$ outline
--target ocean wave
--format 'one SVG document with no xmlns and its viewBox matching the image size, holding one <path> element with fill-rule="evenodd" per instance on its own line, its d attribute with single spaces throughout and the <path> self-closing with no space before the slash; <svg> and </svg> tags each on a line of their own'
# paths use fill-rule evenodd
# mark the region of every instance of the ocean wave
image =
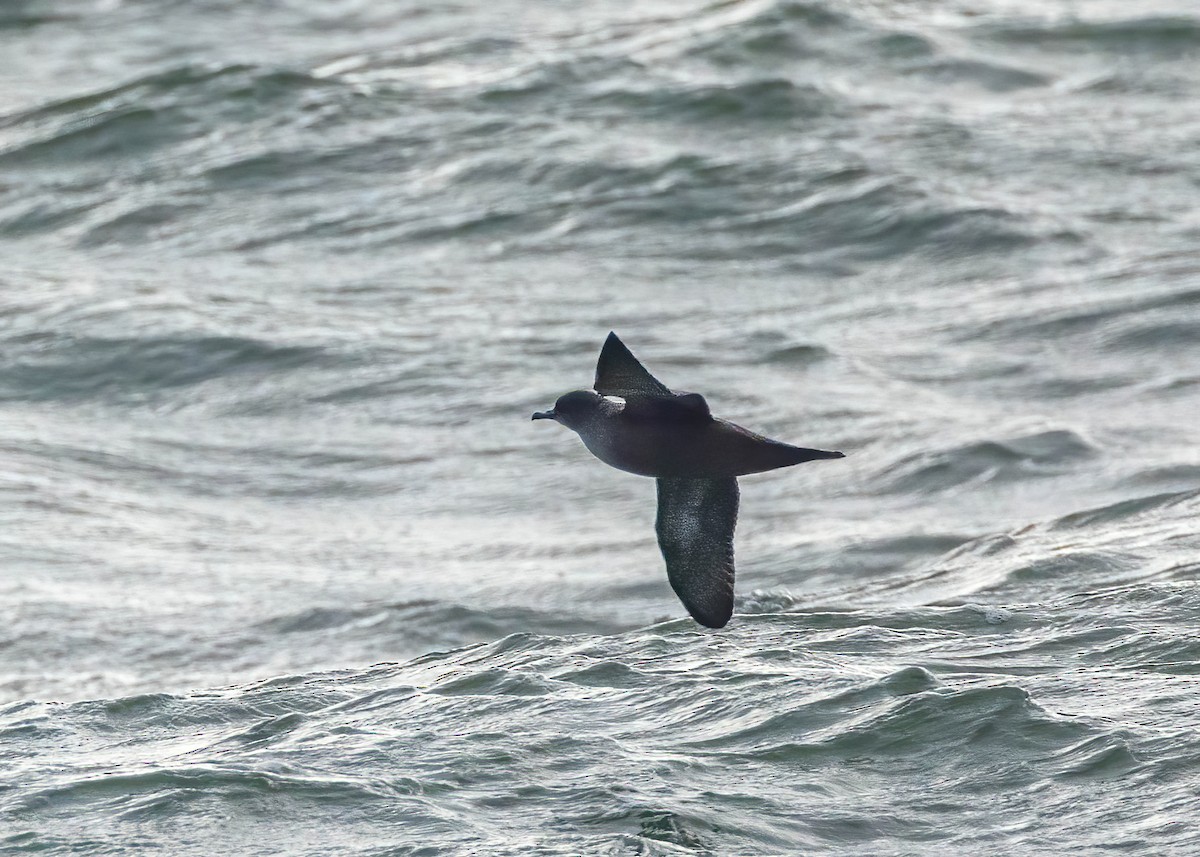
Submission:
<svg viewBox="0 0 1200 857">
<path fill-rule="evenodd" d="M 838 111 L 838 100 L 813 86 L 798 84 L 786 79 L 766 78 L 731 84 L 704 84 L 685 86 L 663 84 L 642 90 L 632 89 L 612 89 L 594 97 L 590 103 L 626 115 L 662 122 L 671 120 L 726 123 L 730 121 L 775 121 L 808 120 Z"/>
<path fill-rule="evenodd" d="M 1189 489 L 1126 499 L 1100 507 L 1067 514 L 1050 523 L 1050 529 L 1055 530 L 1095 529 L 1104 525 L 1132 523 L 1149 512 L 1158 512 L 1172 507 L 1195 505 L 1200 496 L 1200 491 Z"/>
<path fill-rule="evenodd" d="M 1093 458 L 1098 454 L 1097 448 L 1074 431 L 1058 429 L 1011 438 L 1003 441 L 979 441 L 950 449 L 911 455 L 888 467 L 882 475 L 888 491 L 923 493 L 948 490 L 988 482 L 1004 482 L 1049 476 Z"/>
<path fill-rule="evenodd" d="M 925 600 L 943 602 L 984 597 L 993 602 L 1020 593 L 1022 598 L 1069 596 L 1088 589 L 1127 585 L 1188 573 L 1191 556 L 1189 545 L 1195 541 L 1188 524 L 1200 494 L 1196 489 L 1119 501 L 1100 508 L 1074 512 L 1040 524 L 1029 524 L 1014 532 L 994 534 L 969 541 L 929 564 L 906 574 L 891 587 L 895 598 L 905 591 L 922 594 Z"/>
<path fill-rule="evenodd" d="M 12 70 L 0 79 L 0 237 L 7 255 L 0 298 L 0 698 L 0 845 L 0 852 L 347 855 L 812 854 L 1194 852 L 1198 646 L 1197 290 L 1194 11 L 1180 0 L 1145 8 L 766 0 L 560 6 L 219 3 L 172 4 L 170 28 L 153 2 L 8 3 L 0 22 Z M 600 338 L 614 327 L 662 378 L 709 394 L 715 410 L 784 438 L 845 449 L 844 463 L 748 478 L 738 533 L 735 618 L 718 632 L 696 626 L 673 596 L 654 542 L 653 485 L 590 462 L 574 437 L 528 417 L 590 376 Z"/>
<path fill-rule="evenodd" d="M 0 727 L 8 742 L 29 742 L 32 722 L 44 729 L 24 767 L 53 766 L 55 774 L 31 787 L 8 783 L 6 803 L 26 819 L 64 823 L 110 819 L 154 837 L 168 819 L 186 819 L 195 807 L 244 822 L 265 811 L 291 821 L 312 847 L 333 815 L 369 822 L 399 810 L 407 820 L 395 846 L 433 835 L 450 842 L 478 840 L 489 827 L 537 805 L 569 824 L 571 846 L 637 842 L 721 851 L 726 844 L 807 841 L 826 848 L 869 822 L 870 810 L 849 810 L 840 824 L 798 824 L 796 815 L 820 817 L 851 780 L 862 787 L 880 778 L 914 784 L 927 778 L 930 763 L 940 772 L 934 792 L 946 799 L 958 789 L 989 794 L 1115 777 L 1159 764 L 1159 753 L 1129 729 L 1116 733 L 1098 716 L 1058 710 L 1063 682 L 1089 680 L 1061 666 L 1062 645 L 1023 652 L 1032 665 L 1019 676 L 989 673 L 986 661 L 966 658 L 977 649 L 969 631 L 858 637 L 858 644 L 813 649 L 824 631 L 814 626 L 743 623 L 732 629 L 736 642 L 670 625 L 613 636 L 513 635 L 493 643 L 424 656 L 408 663 L 285 677 L 226 690 L 47 706 L 18 706 L 0 710 Z M 791 812 L 749 818 L 747 809 L 771 810 L 773 792 L 759 786 L 786 777 Z M 935 610 L 921 615 L 926 631 L 937 629 L 947 613 Z M 1028 642 L 1030 627 L 1007 631 L 1013 644 Z M 883 619 L 864 614 L 842 618 L 861 623 Z"/>
<path fill-rule="evenodd" d="M 102 773 L 67 782 L 26 795 L 17 809 L 23 812 L 34 810 L 44 814 L 64 812 L 75 806 L 100 804 L 116 818 L 132 821 L 144 817 L 155 820 L 167 815 L 186 812 L 188 803 L 195 801 L 244 800 L 253 794 L 272 795 L 277 799 L 355 805 L 364 799 L 390 799 L 409 791 L 394 784 L 315 775 L 289 774 L 264 770 L 236 770 L 196 765 L 187 767 L 158 769 L 139 773 L 117 774 Z"/>
<path fill-rule="evenodd" d="M 67 171 L 80 194 L 69 200 L 34 193 L 0 210 L 0 232 L 25 235 L 65 232 L 81 245 L 110 247 L 154 242 L 250 252 L 301 242 L 358 250 L 404 242 L 415 246 L 488 240 L 508 252 L 562 250 L 602 244 L 652 225 L 679 231 L 676 240 L 654 242 L 639 251 L 736 259 L 747 252 L 824 257 L 840 254 L 871 262 L 924 251 L 943 257 L 1010 250 L 1041 238 L 1024 216 L 1005 207 L 946 196 L 887 170 L 865 170 L 862 162 L 815 148 L 802 162 L 776 155 L 767 164 L 751 152 L 721 159 L 695 151 L 636 161 L 576 141 L 565 158 L 558 147 L 531 137 L 522 99 L 551 98 L 563 128 L 586 125 L 607 115 L 659 127 L 711 122 L 729 132 L 747 122 L 809 123 L 820 117 L 844 122 L 855 105 L 814 83 L 776 74 L 729 80 L 656 74 L 626 57 L 577 56 L 471 76 L 467 84 L 486 115 L 463 116 L 434 82 L 405 77 L 380 88 L 382 68 L 337 67 L 319 72 L 242 65 L 181 67 L 5 118 L 13 142 L 0 152 L 0 163 Z M 781 4 L 777 18 L 832 26 L 844 16 L 812 18 L 820 4 Z M 121 158 L 120 187 L 96 180 L 87 163 Z M 405 122 L 388 111 L 395 97 L 416 103 L 416 115 Z M 286 202 L 273 208 L 244 203 L 267 189 Z M 215 142 L 201 149 L 191 141 L 207 133 Z M 153 185 L 154 194 L 121 192 Z M 380 195 L 379 175 L 393 192 Z"/>
<path fill-rule="evenodd" d="M 835 255 L 871 262 L 923 252 L 939 256 L 1002 251 L 1036 240 L 1016 214 L 997 208 L 950 202 L 906 182 L 865 174 L 858 164 L 815 164 L 801 173 L 786 165 L 720 159 L 689 154 L 646 163 L 541 161 L 513 163 L 500 159 L 486 165 L 487 171 L 528 175 L 532 187 L 544 187 L 549 196 L 514 197 L 492 208 L 468 210 L 437 218 L 433 223 L 399 227 L 389 235 L 409 241 L 446 240 L 486 233 L 512 252 L 589 247 L 652 225 L 660 236 L 651 245 L 627 247 L 630 253 L 671 256 L 682 252 L 704 259 L 734 259 L 749 252 L 818 259 Z M 455 185 L 467 186 L 480 178 L 472 169 L 454 177 Z"/>
<path fill-rule="evenodd" d="M 223 163 L 262 160 L 258 181 L 271 175 L 277 189 L 291 179 L 301 187 L 310 186 L 311 170 L 284 172 L 272 165 L 289 154 L 270 142 L 275 136 L 287 136 L 292 126 L 311 126 L 310 109 L 338 110 L 356 98 L 352 89 L 339 82 L 288 69 L 233 64 L 177 66 L 121 84 L 0 117 L 0 164 L 20 170 L 27 193 L 0 200 L 0 237 L 62 232 L 84 247 L 164 240 L 188 244 L 205 240 L 204 227 L 197 233 L 187 225 L 205 221 L 218 186 L 209 187 L 196 176 Z M 242 173 L 243 188 L 253 189 L 253 177 Z M 328 157 L 328 145 L 305 159 Z M 259 133 L 246 136 L 245 127 L 257 123 Z M 46 182 L 60 191 L 46 194 Z"/>
<path fill-rule="evenodd" d="M 0 117 L 0 126 L 12 141 L 0 149 L 0 163 L 25 169 L 77 164 L 88 161 L 127 162 L 145 158 L 148 153 L 184 139 L 221 119 L 258 111 L 279 99 L 292 99 L 307 88 L 337 86 L 332 82 L 288 70 L 261 69 L 251 65 L 206 66 L 182 65 L 113 86 Z M 196 112 L 197 105 L 208 109 Z"/>
<path fill-rule="evenodd" d="M 342 362 L 340 358 L 319 346 L 277 344 L 250 337 L 184 334 L 170 337 L 145 336 L 141 337 L 64 336 L 45 332 L 24 353 L 10 354 L 0 387 L 0 397 L 10 400 L 36 401 L 99 398 L 109 401 L 125 398 L 142 399 L 172 388 L 192 386 L 223 377 L 262 375 Z"/>
<path fill-rule="evenodd" d="M 687 56 L 703 58 L 717 68 L 739 71 L 749 68 L 803 69 L 811 73 L 814 58 L 842 66 L 868 65 L 886 74 L 918 78 L 940 87 L 969 87 L 988 92 L 1005 92 L 1047 85 L 1052 79 L 1035 65 L 999 61 L 991 57 L 959 53 L 944 41 L 932 38 L 901 17 L 872 14 L 872 9 L 838 7 L 831 4 L 784 0 L 747 6 L 747 12 L 716 21 L 713 27 L 697 28 L 685 50 Z"/>
<path fill-rule="evenodd" d="M 896 755 L 910 758 L 923 753 L 945 759 L 950 748 L 962 747 L 969 761 L 960 756 L 956 766 L 961 773 L 973 766 L 997 765 L 991 769 L 992 776 L 1021 778 L 1017 770 L 1004 771 L 1004 759 L 1011 752 L 1042 755 L 1068 748 L 1090 734 L 1090 727 L 1079 721 L 1056 718 L 1032 701 L 1027 691 L 1019 687 L 1003 685 L 952 691 L 946 689 L 916 690 L 865 714 L 860 710 L 849 723 L 816 732 L 810 741 L 773 743 L 769 735 L 759 738 L 760 745 L 742 752 L 752 757 L 783 763 L 807 761 L 814 764 L 831 756 L 869 762 L 880 756 Z"/>
<path fill-rule="evenodd" d="M 970 85 L 990 92 L 1007 93 L 1030 88 L 1048 86 L 1053 79 L 1045 73 L 1014 66 L 975 58 L 968 59 L 943 57 L 938 59 L 915 63 L 908 69 L 908 74 L 921 77 L 948 86 Z"/>
<path fill-rule="evenodd" d="M 273 634 L 298 635 L 363 634 L 377 639 L 391 637 L 406 639 L 421 637 L 425 647 L 460 646 L 468 642 L 500 639 L 518 631 L 543 634 L 580 633 L 599 633 L 616 630 L 621 624 L 586 619 L 577 615 L 561 617 L 553 613 L 518 607 L 479 609 L 437 601 L 411 601 L 398 603 L 336 608 L 312 608 L 299 613 L 272 618 L 260 624 L 260 630 Z"/>
<path fill-rule="evenodd" d="M 1200 19 L 1182 16 L 1152 16 L 1120 18 L 1112 20 L 1088 19 L 1081 16 L 1070 16 L 1040 23 L 1018 24 L 985 24 L 978 29 L 979 35 L 993 40 L 1045 49 L 1103 50 L 1125 54 L 1143 52 L 1177 57 L 1189 55 L 1200 36 Z"/>
<path fill-rule="evenodd" d="M 1130 327 L 1136 328 L 1161 319 L 1164 324 L 1180 323 L 1176 315 L 1200 305 L 1200 290 L 1179 283 L 1147 294 L 1142 292 L 1102 297 L 1081 307 L 1076 301 L 1063 301 L 1058 306 L 1041 307 L 1035 312 L 1015 312 L 1002 319 L 989 321 L 982 327 L 973 326 L 956 335 L 956 340 L 964 342 L 976 340 L 981 336 L 1002 341 L 1050 339 L 1060 341 L 1081 337 L 1098 336 L 1100 342 L 1118 350 L 1129 344 L 1140 348 L 1144 344 L 1136 334 L 1131 342 L 1125 338 Z M 1193 273 L 1186 269 L 1171 273 L 1184 277 Z M 1188 337 L 1192 332 L 1183 321 Z M 1121 272 L 1123 279 L 1130 272 Z"/>
<path fill-rule="evenodd" d="M 843 44 L 847 34 L 859 34 L 871 28 L 867 22 L 827 3 L 783 0 L 749 5 L 739 14 L 721 16 L 727 10 L 719 4 L 711 8 L 717 12 L 709 26 L 690 33 L 687 54 L 704 58 L 720 66 L 740 67 L 766 61 L 787 62 L 803 56 L 823 53 Z"/>
</svg>

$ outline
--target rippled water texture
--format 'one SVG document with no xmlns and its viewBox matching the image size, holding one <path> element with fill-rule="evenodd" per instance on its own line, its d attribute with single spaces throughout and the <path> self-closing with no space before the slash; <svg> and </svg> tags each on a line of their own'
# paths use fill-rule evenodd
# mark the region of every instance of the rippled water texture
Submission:
<svg viewBox="0 0 1200 857">
<path fill-rule="evenodd" d="M 0 852 L 16 854 L 659 855 L 1198 854 L 1200 631 L 1200 12 L 1188 0 L 957 0 L 595 4 L 82 0 L 9 0 L 0 10 Z M 848 457 L 743 479 L 735 618 L 711 634 L 682 616 L 654 542 L 654 483 L 603 467 L 566 430 L 528 417 L 591 379 L 596 353 L 611 328 L 670 386 L 705 393 L 716 414 L 795 444 L 845 450 Z"/>
</svg>

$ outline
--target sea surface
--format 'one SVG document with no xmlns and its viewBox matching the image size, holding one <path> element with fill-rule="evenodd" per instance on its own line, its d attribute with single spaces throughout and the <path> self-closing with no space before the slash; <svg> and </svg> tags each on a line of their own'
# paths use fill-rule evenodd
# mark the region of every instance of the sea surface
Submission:
<svg viewBox="0 0 1200 857">
<path fill-rule="evenodd" d="M 1200 10 L 1194 0 L 644 0 L 640 3 L 368 0 L 8 0 L 0 6 L 0 847 L 3 855 L 1188 855 L 1200 854 Z M 715 413 L 786 442 L 842 450 L 848 457 L 741 479 L 736 616 L 712 632 L 689 620 L 668 585 L 654 535 L 654 482 L 600 465 L 568 430 L 529 417 L 592 379 L 596 354 L 611 329 L 670 387 L 704 392 Z"/>
</svg>

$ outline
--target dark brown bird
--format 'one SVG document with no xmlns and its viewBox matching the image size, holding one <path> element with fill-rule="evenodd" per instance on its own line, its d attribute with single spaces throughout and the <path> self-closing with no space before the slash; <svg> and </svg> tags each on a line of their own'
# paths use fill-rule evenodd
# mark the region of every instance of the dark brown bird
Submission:
<svg viewBox="0 0 1200 857">
<path fill-rule="evenodd" d="M 712 415 L 704 398 L 698 393 L 673 392 L 651 375 L 612 331 L 599 356 L 593 390 L 574 391 L 559 398 L 551 411 L 533 413 L 532 419 L 553 419 L 578 433 L 587 448 L 602 461 L 620 470 L 657 478 L 658 504 L 656 531 L 672 587 L 694 619 L 707 627 L 722 628 L 732 616 L 734 580 L 733 540 L 739 497 L 736 477 L 814 460 L 844 458 L 841 452 L 796 447 L 760 435 Z"/>
</svg>

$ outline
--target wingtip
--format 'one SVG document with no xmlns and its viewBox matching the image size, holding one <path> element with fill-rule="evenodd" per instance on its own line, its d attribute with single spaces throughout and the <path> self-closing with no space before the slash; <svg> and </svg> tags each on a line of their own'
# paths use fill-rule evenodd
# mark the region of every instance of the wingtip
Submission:
<svg viewBox="0 0 1200 857">
<path fill-rule="evenodd" d="M 692 614 L 694 620 L 699 624 L 707 628 L 717 630 L 725 627 L 732 617 L 732 613 L 721 616 L 701 616 Z"/>
<path fill-rule="evenodd" d="M 605 360 L 605 355 L 628 350 L 615 332 L 610 330 L 603 343 L 600 354 L 600 361 Z"/>
</svg>

